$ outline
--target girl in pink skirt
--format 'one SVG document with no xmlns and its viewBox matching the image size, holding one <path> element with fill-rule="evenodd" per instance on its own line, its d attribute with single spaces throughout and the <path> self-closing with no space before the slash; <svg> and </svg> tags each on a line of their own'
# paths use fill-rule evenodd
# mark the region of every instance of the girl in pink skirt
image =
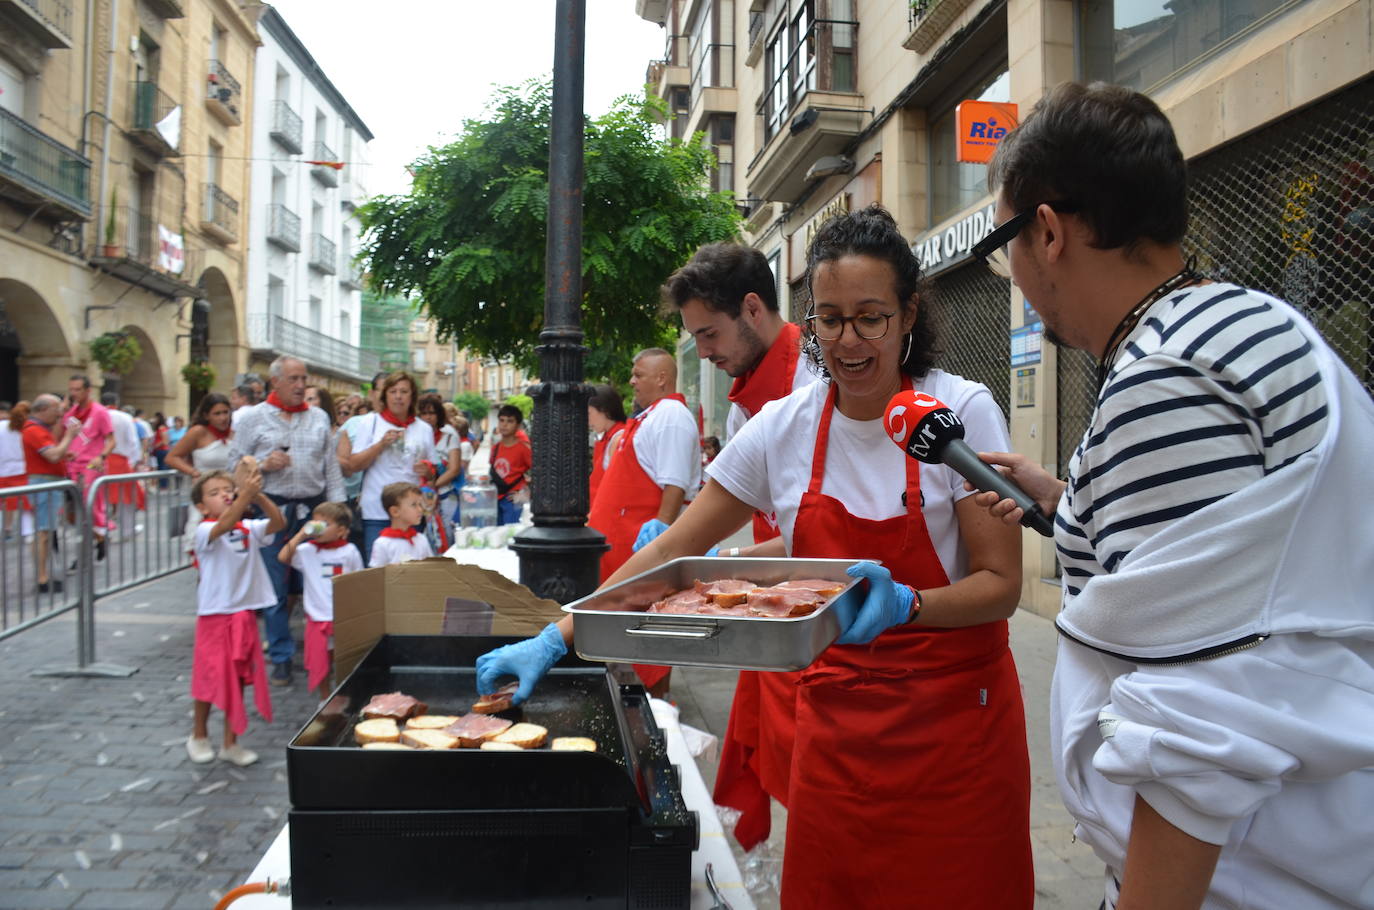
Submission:
<svg viewBox="0 0 1374 910">
<path fill-rule="evenodd" d="M 205 763 L 216 757 L 207 732 L 211 705 L 225 713 L 224 738 L 217 757 L 242 767 L 254 763 L 259 755 L 237 743 L 248 724 L 242 687 L 252 684 L 258 713 L 270 723 L 272 719 L 270 696 L 254 611 L 276 604 L 276 595 L 259 552 L 286 523 L 276 505 L 261 492 L 261 474 L 251 464 L 238 482 L 223 470 L 203 473 L 192 487 L 192 502 L 204 516 L 194 534 L 194 554 L 201 573 L 197 593 L 197 620 L 191 686 L 194 703 L 194 727 L 185 747 L 192 762 Z M 267 518 L 244 520 L 245 512 L 255 502 Z"/>
</svg>

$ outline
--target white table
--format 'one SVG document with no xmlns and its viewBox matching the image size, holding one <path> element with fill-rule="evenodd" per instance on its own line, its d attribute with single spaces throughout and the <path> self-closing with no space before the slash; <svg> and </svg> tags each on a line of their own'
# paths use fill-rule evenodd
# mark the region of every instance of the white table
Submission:
<svg viewBox="0 0 1374 910">
<path fill-rule="evenodd" d="M 683 800 L 688 808 L 697 812 L 700 829 L 700 846 L 691 857 L 691 910 L 710 910 L 716 903 L 706 884 L 705 869 L 707 862 L 712 865 L 715 882 L 733 910 L 754 910 L 754 905 L 743 885 L 741 876 L 704 781 L 684 741 L 675 706 L 654 698 L 651 703 L 655 720 L 664 732 L 670 760 L 679 767 Z M 282 828 L 246 881 L 261 882 L 268 878 L 276 880 L 290 877 L 289 825 Z M 230 910 L 282 910 L 290 904 L 288 900 L 276 895 L 251 895 L 238 899 Z"/>
</svg>

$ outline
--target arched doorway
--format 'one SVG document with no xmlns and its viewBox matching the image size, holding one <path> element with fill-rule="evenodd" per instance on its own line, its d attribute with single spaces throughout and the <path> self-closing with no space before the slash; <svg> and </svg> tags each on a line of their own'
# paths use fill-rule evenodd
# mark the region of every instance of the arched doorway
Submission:
<svg viewBox="0 0 1374 910">
<path fill-rule="evenodd" d="M 40 294 L 27 284 L 11 279 L 0 279 L 0 398 L 12 401 L 32 397 L 44 391 L 62 392 L 73 362 L 70 345 L 55 314 Z"/>
<path fill-rule="evenodd" d="M 228 280 L 218 268 L 210 267 L 200 277 L 198 285 L 202 290 L 207 305 L 192 306 L 192 332 L 190 360 L 201 358 L 208 359 L 215 371 L 215 390 L 226 391 L 232 384 L 239 369 L 240 331 L 233 294 Z M 204 394 L 191 390 L 188 399 L 188 414 Z"/>
<path fill-rule="evenodd" d="M 127 325 L 121 330 L 137 341 L 143 352 L 131 371 L 120 380 L 120 404 L 130 404 L 150 412 L 159 410 L 166 395 L 166 385 L 163 369 L 157 349 L 153 341 L 142 328 L 132 325 Z"/>
</svg>

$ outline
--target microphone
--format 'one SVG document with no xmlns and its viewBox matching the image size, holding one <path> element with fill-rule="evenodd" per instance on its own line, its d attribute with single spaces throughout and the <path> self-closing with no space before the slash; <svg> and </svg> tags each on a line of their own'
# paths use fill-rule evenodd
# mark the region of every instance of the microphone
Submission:
<svg viewBox="0 0 1374 910">
<path fill-rule="evenodd" d="M 890 438 L 910 456 L 924 463 L 948 465 L 982 492 L 995 492 L 1002 498 L 1011 500 L 1024 511 L 1020 524 L 1048 537 L 1053 537 L 1053 524 L 1034 500 L 1007 477 L 979 458 L 974 450 L 964 442 L 964 425 L 955 413 L 933 396 L 904 389 L 891 399 L 885 411 L 884 424 Z"/>
</svg>

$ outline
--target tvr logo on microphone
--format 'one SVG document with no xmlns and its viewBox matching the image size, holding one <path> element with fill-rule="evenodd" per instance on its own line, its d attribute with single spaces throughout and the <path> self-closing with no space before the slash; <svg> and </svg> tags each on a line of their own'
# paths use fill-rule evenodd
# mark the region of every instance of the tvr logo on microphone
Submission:
<svg viewBox="0 0 1374 910">
<path fill-rule="evenodd" d="M 886 415 L 887 423 L 887 428 L 894 443 L 901 445 L 906 438 L 907 430 L 905 422 L 901 419 L 907 408 L 903 405 L 892 407 Z"/>
</svg>

